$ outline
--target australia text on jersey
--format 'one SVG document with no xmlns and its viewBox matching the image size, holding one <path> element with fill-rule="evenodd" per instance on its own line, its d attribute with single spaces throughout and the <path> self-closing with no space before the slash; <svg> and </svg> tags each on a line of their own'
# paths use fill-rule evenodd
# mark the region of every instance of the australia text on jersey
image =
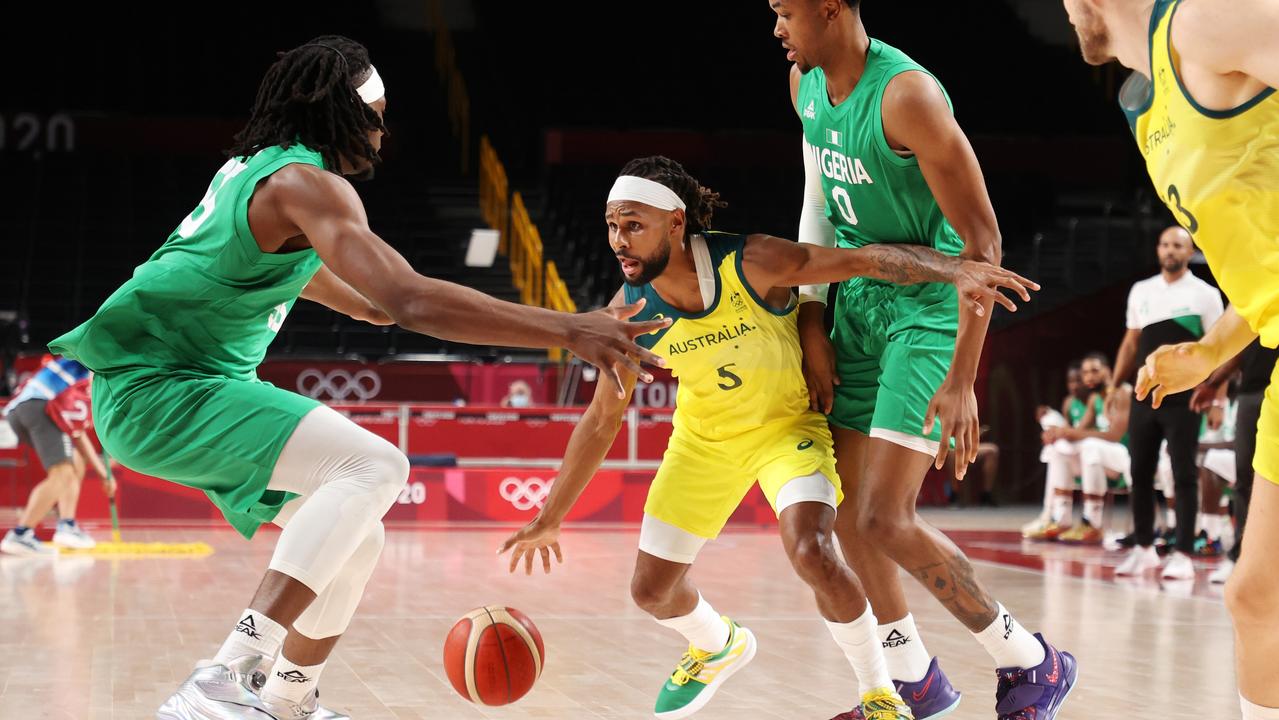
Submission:
<svg viewBox="0 0 1279 720">
<path fill-rule="evenodd" d="M 723 325 L 721 331 L 693 337 L 683 341 L 673 342 L 668 346 L 668 357 L 688 352 L 731 340 L 739 338 L 757 328 L 742 322 L 735 326 Z"/>
</svg>

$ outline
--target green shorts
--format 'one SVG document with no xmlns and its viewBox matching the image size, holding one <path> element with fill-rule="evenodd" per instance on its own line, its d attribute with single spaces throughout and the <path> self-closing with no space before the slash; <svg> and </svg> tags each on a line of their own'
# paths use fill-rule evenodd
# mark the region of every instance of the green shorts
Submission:
<svg viewBox="0 0 1279 720">
<path fill-rule="evenodd" d="M 838 287 L 832 335 L 840 384 L 835 386 L 833 407 L 828 419 L 832 425 L 869 434 L 898 434 L 929 441 L 934 449 L 940 438 L 940 424 L 935 424 L 932 434 L 923 434 L 923 423 L 929 402 L 949 371 L 955 347 L 958 321 L 957 296 L 953 286 L 936 283 L 902 286 L 856 277 Z"/>
<path fill-rule="evenodd" d="M 107 452 L 130 469 L 204 491 L 237 531 L 251 538 L 260 524 L 272 521 L 283 505 L 297 495 L 292 493 L 266 490 L 279 454 L 302 418 L 321 403 L 260 381 L 147 370 L 136 372 L 96 374 L 92 384 L 93 413 L 97 432 Z"/>
</svg>

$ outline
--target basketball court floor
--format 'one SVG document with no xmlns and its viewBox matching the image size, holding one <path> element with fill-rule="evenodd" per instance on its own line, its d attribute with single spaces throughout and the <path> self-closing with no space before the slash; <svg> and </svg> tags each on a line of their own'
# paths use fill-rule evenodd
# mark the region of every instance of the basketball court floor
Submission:
<svg viewBox="0 0 1279 720">
<path fill-rule="evenodd" d="M 612 720 L 650 717 L 655 693 L 682 653 L 681 639 L 633 607 L 628 587 L 638 533 L 629 528 L 567 530 L 562 540 L 566 562 L 548 575 L 507 575 L 506 560 L 494 554 L 507 528 L 449 526 L 395 526 L 357 617 L 330 662 L 320 686 L 325 704 L 361 720 L 490 718 Z M 265 533 L 250 544 L 224 528 L 153 528 L 125 533 L 136 541 L 207 541 L 217 552 L 208 558 L 0 558 L 0 719 L 119 720 L 151 717 L 160 703 L 186 677 L 196 660 L 213 654 L 266 568 L 275 536 Z M 925 515 L 968 549 L 986 586 L 1032 630 L 1040 630 L 1080 659 L 1080 683 L 1060 716 L 1062 720 L 1105 717 L 1174 718 L 1236 717 L 1238 707 L 1232 668 L 1232 630 L 1218 589 L 1207 585 L 1208 562 L 1193 583 L 1161 584 L 1153 578 L 1115 582 L 1113 571 L 1121 556 L 1099 550 L 1023 544 L 1015 530 L 1031 511 L 932 511 Z M 704 720 L 823 720 L 850 706 L 855 694 L 851 670 L 817 615 L 811 595 L 791 571 L 774 532 L 731 530 L 703 551 L 692 577 L 715 607 L 754 629 L 760 640 L 759 655 L 697 717 Z M 442 670 L 442 640 L 456 618 L 483 604 L 506 604 L 526 612 L 542 630 L 547 655 L 544 675 L 528 697 L 505 709 L 476 707 L 455 694 Z M 914 581 L 906 577 L 906 590 L 929 650 L 938 656 L 964 699 L 953 719 L 992 718 L 995 680 L 990 661 L 977 643 Z"/>
</svg>

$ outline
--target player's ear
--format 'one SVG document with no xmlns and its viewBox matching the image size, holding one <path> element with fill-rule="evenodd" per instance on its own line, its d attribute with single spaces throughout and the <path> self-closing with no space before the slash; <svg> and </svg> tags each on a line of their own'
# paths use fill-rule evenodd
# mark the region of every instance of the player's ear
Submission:
<svg viewBox="0 0 1279 720">
<path fill-rule="evenodd" d="M 676 236 L 686 232 L 686 210 L 679 208 L 675 208 L 670 215 L 670 226 L 672 235 Z"/>
</svg>

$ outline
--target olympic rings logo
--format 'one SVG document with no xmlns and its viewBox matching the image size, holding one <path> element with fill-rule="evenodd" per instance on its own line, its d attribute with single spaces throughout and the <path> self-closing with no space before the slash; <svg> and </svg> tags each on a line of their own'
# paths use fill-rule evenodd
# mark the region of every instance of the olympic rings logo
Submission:
<svg viewBox="0 0 1279 720">
<path fill-rule="evenodd" d="M 353 373 L 340 369 L 327 372 L 312 368 L 301 372 L 297 379 L 297 389 L 301 394 L 314 399 L 327 399 L 340 401 L 351 399 L 366 401 L 375 398 L 382 388 L 382 381 L 376 371 L 365 369 Z"/>
<path fill-rule="evenodd" d="M 521 511 L 525 511 L 535 508 L 541 509 L 549 493 L 552 482 L 536 477 L 525 479 L 512 476 L 503 479 L 499 485 L 499 492 L 502 498 L 511 503 L 514 508 Z"/>
</svg>

